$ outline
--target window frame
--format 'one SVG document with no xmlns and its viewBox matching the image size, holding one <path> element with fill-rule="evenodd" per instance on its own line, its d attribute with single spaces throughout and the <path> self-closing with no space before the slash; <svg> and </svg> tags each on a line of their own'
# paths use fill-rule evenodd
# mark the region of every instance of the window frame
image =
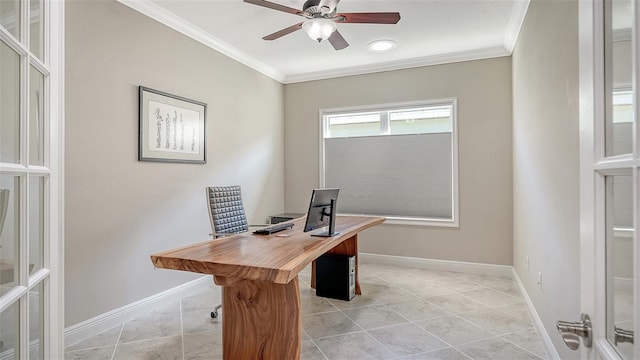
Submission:
<svg viewBox="0 0 640 360">
<path fill-rule="evenodd" d="M 442 227 L 459 228 L 460 224 L 459 213 L 459 192 L 458 159 L 458 120 L 457 97 L 417 101 L 380 104 L 361 106 L 319 109 L 319 184 L 321 188 L 326 187 L 325 174 L 325 135 L 328 130 L 328 116 L 347 113 L 368 112 L 381 112 L 381 122 L 388 122 L 387 115 L 390 111 L 405 110 L 408 108 L 429 107 L 447 105 L 451 106 L 451 116 L 452 172 L 452 209 L 452 217 L 447 219 L 439 218 L 402 216 L 382 215 L 378 215 L 386 218 L 385 224 L 418 226 L 431 227 Z M 398 136 L 393 134 L 388 133 L 374 136 Z M 345 213 L 342 215 L 370 215 L 368 214 L 359 214 Z M 446 132 L 423 133 L 423 134 L 444 133 Z"/>
</svg>

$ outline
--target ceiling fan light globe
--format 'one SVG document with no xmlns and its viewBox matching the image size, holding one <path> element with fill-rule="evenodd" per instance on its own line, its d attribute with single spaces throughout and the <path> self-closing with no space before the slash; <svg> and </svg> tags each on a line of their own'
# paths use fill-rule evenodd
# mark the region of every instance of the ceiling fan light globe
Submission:
<svg viewBox="0 0 640 360">
<path fill-rule="evenodd" d="M 329 38 L 334 31 L 335 31 L 337 27 L 335 22 L 329 19 L 321 18 L 316 18 L 305 21 L 302 25 L 302 28 L 309 37 L 314 40 L 320 42 Z"/>
</svg>

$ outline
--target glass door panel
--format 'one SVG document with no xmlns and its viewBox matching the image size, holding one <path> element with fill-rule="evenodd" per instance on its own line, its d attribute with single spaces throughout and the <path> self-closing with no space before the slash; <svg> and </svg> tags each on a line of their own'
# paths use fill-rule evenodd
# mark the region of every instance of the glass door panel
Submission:
<svg viewBox="0 0 640 360">
<path fill-rule="evenodd" d="M 29 0 L 29 23 L 30 27 L 29 32 L 29 48 L 33 55 L 42 61 L 44 52 L 44 44 L 42 40 L 44 36 L 44 29 L 42 0 Z"/>
<path fill-rule="evenodd" d="M 629 174 L 606 176 L 606 248 L 607 276 L 606 280 L 607 294 L 606 304 L 607 308 L 607 338 L 623 359 L 635 359 L 633 345 L 630 341 L 629 335 L 634 334 L 634 301 L 633 286 L 635 278 L 633 265 L 634 261 L 633 256 L 634 252 L 633 241 L 634 237 L 633 218 L 633 178 L 629 170 Z"/>
<path fill-rule="evenodd" d="M 32 274 L 43 267 L 44 233 L 44 177 L 36 176 L 32 176 L 29 180 L 29 273 Z"/>
<path fill-rule="evenodd" d="M 631 30 L 632 18 L 631 0 L 612 0 L 606 2 L 605 11 L 605 62 L 606 92 L 605 157 L 632 153 L 632 140 L 633 118 L 632 100 L 633 96 L 632 89 L 632 79 L 633 75 Z"/>
<path fill-rule="evenodd" d="M 43 281 L 29 292 L 29 360 L 44 360 L 43 346 L 44 336 L 43 318 L 44 310 L 43 312 L 44 302 L 44 284 Z"/>
<path fill-rule="evenodd" d="M 18 344 L 19 336 L 19 301 L 16 301 L 5 310 L 0 313 L 0 359 L 19 359 L 19 342 Z"/>
<path fill-rule="evenodd" d="M 30 68 L 29 125 L 29 165 L 44 165 L 44 91 L 44 75 L 37 70 L 31 65 Z"/>
<path fill-rule="evenodd" d="M 7 175 L 0 175 L 0 286 L 13 286 L 18 283 L 18 255 L 17 257 L 20 236 L 19 231 L 20 198 L 19 183 L 19 177 Z"/>
<path fill-rule="evenodd" d="M 20 15 L 19 17 L 20 4 L 19 0 L 2 0 L 0 3 L 0 26 L 4 27 L 7 31 L 15 37 L 19 39 L 20 31 Z"/>
<path fill-rule="evenodd" d="M 20 160 L 20 96 L 20 56 L 4 42 L 0 41 L 0 162 L 11 163 L 18 163 Z M 0 0 L 0 6 L 4 6 L 4 2 Z"/>
</svg>

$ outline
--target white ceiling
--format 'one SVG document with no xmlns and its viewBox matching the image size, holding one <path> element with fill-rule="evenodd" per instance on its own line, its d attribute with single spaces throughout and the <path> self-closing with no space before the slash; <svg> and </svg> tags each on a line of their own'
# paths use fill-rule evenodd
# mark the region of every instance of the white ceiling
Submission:
<svg viewBox="0 0 640 360">
<path fill-rule="evenodd" d="M 303 21 L 302 17 L 246 3 L 241 0 L 118 0 L 123 3 L 283 83 L 287 83 L 404 68 L 509 55 L 512 51 L 530 0 L 344 0 L 337 5 L 338 12 L 400 12 L 401 20 L 396 25 L 376 24 L 338 24 L 338 29 L 351 46 L 337 52 L 328 42 L 317 43 L 300 30 L 273 41 L 264 41 L 262 37 L 281 29 Z M 387 53 L 372 53 L 365 46 L 375 39 L 393 39 L 399 46 Z M 273 2 L 300 10 L 305 0 L 273 0 Z"/>
</svg>

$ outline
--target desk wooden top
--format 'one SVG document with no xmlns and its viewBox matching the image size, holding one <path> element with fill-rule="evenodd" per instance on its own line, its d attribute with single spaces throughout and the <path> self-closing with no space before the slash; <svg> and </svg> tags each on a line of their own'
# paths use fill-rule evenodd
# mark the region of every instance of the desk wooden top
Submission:
<svg viewBox="0 0 640 360">
<path fill-rule="evenodd" d="M 382 223 L 385 219 L 381 217 L 355 216 L 337 216 L 335 229 L 340 234 L 327 238 L 310 236 L 315 232 L 303 232 L 305 218 L 294 220 L 294 228 L 269 235 L 256 235 L 249 233 L 238 234 L 218 239 L 206 241 L 151 255 L 151 259 L 155 267 L 215 275 L 218 278 L 263 280 L 281 284 L 285 284 L 292 280 L 308 264 L 340 243 L 356 235 L 363 230 Z M 289 238 L 278 236 L 290 234 Z"/>
</svg>

